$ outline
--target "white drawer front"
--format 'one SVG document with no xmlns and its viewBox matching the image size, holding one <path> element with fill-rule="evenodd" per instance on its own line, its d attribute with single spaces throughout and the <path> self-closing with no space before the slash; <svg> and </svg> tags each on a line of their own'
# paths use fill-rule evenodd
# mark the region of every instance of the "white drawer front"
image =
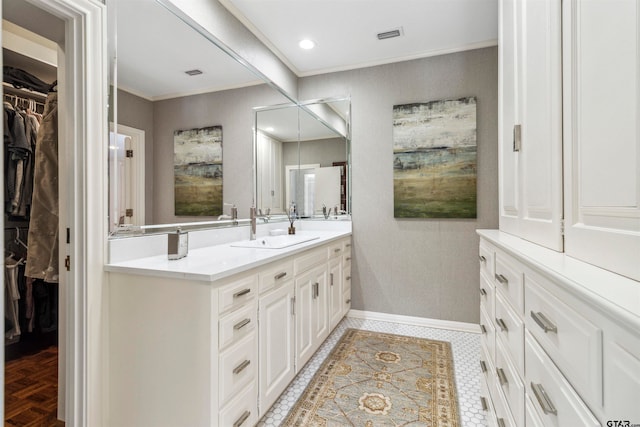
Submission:
<svg viewBox="0 0 640 427">
<path fill-rule="evenodd" d="M 480 383 L 480 395 L 479 397 L 482 410 L 487 422 L 488 426 L 496 426 L 495 412 L 492 400 L 488 390 L 486 382 L 481 380 Z"/>
<path fill-rule="evenodd" d="M 495 328 L 493 323 L 491 319 L 482 306 L 481 305 L 480 314 L 480 326 L 482 334 L 481 337 L 481 341 L 488 351 L 488 357 L 495 361 Z"/>
<path fill-rule="evenodd" d="M 256 385 L 252 384 L 235 397 L 226 407 L 219 412 L 219 425 L 231 427 L 253 427 L 258 421 L 257 400 Z"/>
<path fill-rule="evenodd" d="M 480 345 L 480 367 L 483 377 L 488 389 L 491 390 L 495 387 L 495 376 L 494 374 L 495 370 L 494 359 L 491 358 L 488 352 L 488 349 L 484 345 Z"/>
<path fill-rule="evenodd" d="M 524 385 L 517 370 L 513 365 L 505 354 L 505 349 L 499 339 L 496 344 L 496 362 L 495 367 L 496 383 L 502 390 L 506 399 L 507 405 L 515 422 L 519 426 L 524 425 L 524 404 L 525 392 Z"/>
<path fill-rule="evenodd" d="M 633 423 L 637 423 L 640 418 L 640 341 L 637 336 L 633 337 L 618 333 L 616 337 L 610 335 L 611 341 L 607 340 L 604 347 L 605 369 L 604 375 L 605 379 L 605 404 L 607 414 L 611 414 L 611 418 L 623 420 L 629 420 Z"/>
<path fill-rule="evenodd" d="M 257 341 L 255 332 L 248 335 L 236 344 L 220 354 L 219 358 L 220 362 L 219 367 L 219 392 L 221 405 L 225 404 L 244 387 L 251 382 L 255 382 L 258 363 L 257 356 Z"/>
<path fill-rule="evenodd" d="M 219 311 L 222 313 L 236 308 L 247 302 L 255 299 L 257 295 L 257 278 L 255 275 L 251 275 L 233 282 L 222 287 L 219 291 Z"/>
<path fill-rule="evenodd" d="M 479 247 L 479 257 L 480 269 L 482 273 L 486 275 L 489 279 L 494 277 L 495 265 L 494 249 L 488 244 L 485 241 L 481 240 Z"/>
<path fill-rule="evenodd" d="M 540 344 L 562 370 L 564 375 L 573 385 L 590 403 L 598 406 L 602 405 L 602 330 L 592 323 L 588 319 L 561 301 L 546 290 L 537 282 L 545 280 L 528 274 L 525 280 L 525 299 L 526 310 L 525 321 L 527 328 L 534 336 Z"/>
<path fill-rule="evenodd" d="M 493 401 L 496 419 L 496 427 L 520 427 L 516 422 L 512 416 L 510 410 L 508 409 L 506 400 L 504 395 L 500 389 L 493 389 L 492 397 Z"/>
<path fill-rule="evenodd" d="M 349 291 L 350 293 L 352 280 L 351 275 L 351 269 L 350 265 L 343 267 L 343 288 L 344 292 Z"/>
<path fill-rule="evenodd" d="M 240 309 L 230 313 L 223 317 L 219 321 L 219 348 L 222 349 L 236 342 L 253 331 L 257 325 L 257 309 L 255 304 L 248 304 Z"/>
<path fill-rule="evenodd" d="M 496 252 L 494 281 L 496 288 L 496 293 L 502 292 L 517 311 L 521 314 L 524 309 L 523 268 L 519 262 L 505 254 L 501 252 Z"/>
<path fill-rule="evenodd" d="M 495 289 L 493 284 L 482 273 L 480 276 L 480 297 L 481 307 L 484 306 L 487 314 L 493 319 L 495 314 L 494 307 L 494 301 Z"/>
<path fill-rule="evenodd" d="M 275 263 L 264 268 L 258 275 L 259 287 L 259 293 L 261 294 L 277 287 L 285 283 L 289 280 L 293 279 L 293 260 L 288 260 L 283 262 Z"/>
<path fill-rule="evenodd" d="M 555 426 L 560 427 L 573 426 L 595 427 L 601 425 L 577 394 L 570 384 L 562 375 L 540 346 L 536 342 L 532 335 L 526 333 L 525 341 L 526 361 L 526 392 L 533 403 L 545 426 Z"/>
<path fill-rule="evenodd" d="M 321 248 L 319 249 L 315 249 L 305 253 L 299 256 L 294 259 L 294 275 L 298 275 L 314 267 L 322 264 L 327 262 L 327 256 L 328 250 L 325 248 Z"/>
<path fill-rule="evenodd" d="M 327 249 L 327 254 L 328 258 L 334 258 L 332 257 L 342 256 L 344 248 L 342 242 L 335 242 L 337 243 L 330 244 Z"/>
<path fill-rule="evenodd" d="M 505 344 L 506 349 L 513 361 L 521 376 L 524 376 L 524 357 L 523 344 L 524 324 L 520 317 L 499 293 L 496 294 L 495 317 L 496 339 L 501 338 Z"/>
</svg>

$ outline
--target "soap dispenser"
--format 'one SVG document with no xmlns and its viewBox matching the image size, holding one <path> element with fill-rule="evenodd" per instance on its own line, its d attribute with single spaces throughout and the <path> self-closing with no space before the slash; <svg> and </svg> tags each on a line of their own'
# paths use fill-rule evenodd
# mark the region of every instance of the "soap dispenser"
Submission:
<svg viewBox="0 0 640 427">
<path fill-rule="evenodd" d="M 179 228 L 177 228 L 176 232 L 170 233 L 168 235 L 168 260 L 175 260 L 180 259 L 187 256 L 188 250 L 188 232 L 184 232 Z"/>
</svg>

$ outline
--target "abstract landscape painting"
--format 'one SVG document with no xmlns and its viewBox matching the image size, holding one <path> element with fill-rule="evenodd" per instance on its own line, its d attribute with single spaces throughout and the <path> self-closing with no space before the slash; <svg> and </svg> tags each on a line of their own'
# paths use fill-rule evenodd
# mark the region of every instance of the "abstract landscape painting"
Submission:
<svg viewBox="0 0 640 427">
<path fill-rule="evenodd" d="M 222 126 L 213 126 L 203 128 L 174 131 L 174 177 L 175 199 L 175 216 L 218 216 L 222 214 L 223 207 L 222 194 L 223 185 L 222 166 Z"/>
<path fill-rule="evenodd" d="M 394 218 L 476 218 L 476 176 L 477 154 L 476 131 L 476 97 L 398 105 L 393 106 L 394 191 Z"/>
</svg>

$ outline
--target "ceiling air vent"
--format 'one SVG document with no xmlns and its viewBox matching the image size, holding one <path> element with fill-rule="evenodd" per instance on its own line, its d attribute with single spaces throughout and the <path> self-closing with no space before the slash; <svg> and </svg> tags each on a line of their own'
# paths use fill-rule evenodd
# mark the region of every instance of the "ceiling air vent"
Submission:
<svg viewBox="0 0 640 427">
<path fill-rule="evenodd" d="M 403 35 L 403 31 L 402 27 L 400 27 L 395 29 L 383 32 L 377 34 L 377 38 L 380 40 L 392 38 L 397 37 Z"/>
<path fill-rule="evenodd" d="M 192 70 L 185 71 L 186 74 L 190 76 L 194 76 L 199 75 L 204 73 L 200 70 L 198 69 L 194 69 Z"/>
</svg>

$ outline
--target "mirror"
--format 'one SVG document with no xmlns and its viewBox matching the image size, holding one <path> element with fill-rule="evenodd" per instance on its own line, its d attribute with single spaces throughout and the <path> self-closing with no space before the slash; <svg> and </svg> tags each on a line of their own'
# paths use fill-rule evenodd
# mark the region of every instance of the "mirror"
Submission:
<svg viewBox="0 0 640 427">
<path fill-rule="evenodd" d="M 253 108 L 258 105 L 270 105 L 292 101 L 250 69 L 239 62 L 196 30 L 199 26 L 186 23 L 155 0 L 107 0 L 112 63 L 111 78 L 115 108 L 110 109 L 111 130 L 109 164 L 109 216 L 110 232 L 127 225 L 152 227 L 178 223 L 198 225 L 223 218 L 230 213 L 230 205 L 237 205 L 239 218 L 247 218 L 253 199 L 253 159 L 252 148 Z"/>
<path fill-rule="evenodd" d="M 255 112 L 256 206 L 264 214 L 283 214 L 293 206 L 300 218 L 327 218 L 350 213 L 350 170 L 349 166 L 350 148 L 350 100 L 346 98 L 336 98 L 258 108 Z"/>
</svg>

